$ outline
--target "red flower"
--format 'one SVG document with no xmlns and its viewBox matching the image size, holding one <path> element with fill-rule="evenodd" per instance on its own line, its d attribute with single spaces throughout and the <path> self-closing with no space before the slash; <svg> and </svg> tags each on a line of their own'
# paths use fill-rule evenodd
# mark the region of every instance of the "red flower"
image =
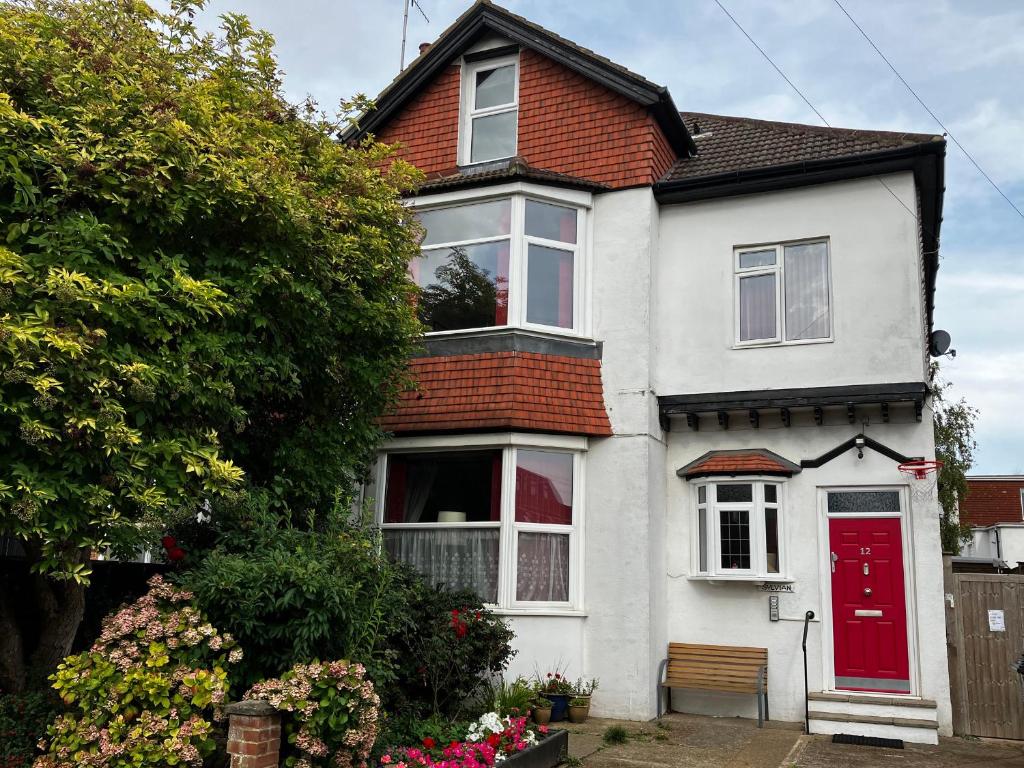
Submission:
<svg viewBox="0 0 1024 768">
<path fill-rule="evenodd" d="M 167 551 L 175 547 L 177 543 L 175 537 L 168 535 L 166 535 L 161 538 L 161 544 Z"/>
<path fill-rule="evenodd" d="M 547 734 L 549 730 L 548 726 L 543 724 L 538 726 L 538 731 L 542 734 Z"/>
<path fill-rule="evenodd" d="M 167 552 L 167 558 L 173 562 L 181 561 L 186 555 L 185 551 L 177 546 L 170 548 Z"/>
<path fill-rule="evenodd" d="M 495 749 L 499 746 L 500 740 L 500 736 L 495 733 L 491 733 L 487 738 L 487 742 L 491 747 Z"/>
<path fill-rule="evenodd" d="M 481 612 L 477 611 L 475 614 L 475 618 L 477 621 L 481 620 L 482 615 Z"/>
<path fill-rule="evenodd" d="M 555 680 L 559 680 L 561 679 L 561 675 L 559 673 L 555 673 L 554 676 Z"/>
<path fill-rule="evenodd" d="M 547 678 L 552 678 L 553 674 L 549 672 L 548 674 L 547 672 Z"/>
<path fill-rule="evenodd" d="M 450 742 L 449 747 L 451 749 L 457 748 L 459 746 L 459 742 L 455 740 L 454 740 Z"/>
<path fill-rule="evenodd" d="M 436 746 L 436 742 L 434 738 L 428 736 L 424 738 L 422 742 L 425 749 L 431 750 Z"/>
<path fill-rule="evenodd" d="M 455 633 L 458 638 L 463 638 L 467 633 L 467 628 L 465 624 L 459 623 L 455 628 Z"/>
</svg>

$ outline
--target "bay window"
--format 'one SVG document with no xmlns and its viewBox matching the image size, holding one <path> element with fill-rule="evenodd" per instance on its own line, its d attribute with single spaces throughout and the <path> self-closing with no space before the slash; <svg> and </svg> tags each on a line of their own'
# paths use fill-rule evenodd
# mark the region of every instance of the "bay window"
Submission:
<svg viewBox="0 0 1024 768">
<path fill-rule="evenodd" d="M 546 330 L 577 332 L 581 330 L 580 290 L 583 211 L 578 206 L 517 194 L 486 200 L 419 209 L 417 215 L 426 232 L 421 245 L 421 256 L 410 265 L 412 279 L 421 287 L 418 308 L 421 321 L 433 332 L 508 326 L 531 327 Z"/>
<path fill-rule="evenodd" d="M 799 343 L 830 340 L 831 334 L 829 264 L 828 240 L 762 246 L 735 250 L 736 318 L 736 344 L 741 345 L 773 343 Z"/>
<path fill-rule="evenodd" d="M 695 487 L 694 554 L 694 575 L 719 578 L 764 579 L 781 578 L 784 572 L 782 546 L 781 483 L 760 480 L 730 481 L 702 482 Z"/>
<path fill-rule="evenodd" d="M 579 478 L 582 453 L 540 446 L 517 445 L 497 448 L 487 447 L 388 453 L 384 459 L 384 485 L 380 516 L 384 547 L 391 557 L 411 565 L 432 583 L 476 592 L 484 602 L 503 608 L 536 608 L 571 609 L 578 605 L 576 568 L 580 517 Z"/>
</svg>

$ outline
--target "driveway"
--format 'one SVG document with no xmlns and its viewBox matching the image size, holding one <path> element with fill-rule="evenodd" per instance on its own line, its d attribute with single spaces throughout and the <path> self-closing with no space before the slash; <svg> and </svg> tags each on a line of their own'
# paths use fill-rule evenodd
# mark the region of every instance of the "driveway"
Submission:
<svg viewBox="0 0 1024 768">
<path fill-rule="evenodd" d="M 716 718 L 670 712 L 659 721 L 643 723 L 592 718 L 586 723 L 577 725 L 560 723 L 555 726 L 570 731 L 570 765 L 591 768 L 639 768 L 643 766 L 678 768 L 1024 768 L 1024 742 L 966 740 L 959 738 L 941 739 L 938 746 L 908 744 L 903 750 L 833 744 L 830 736 L 802 736 L 802 723 L 767 722 L 765 729 L 758 729 L 755 721 L 738 718 Z M 610 744 L 604 737 L 611 726 L 620 726 L 626 733 L 626 743 Z"/>
</svg>

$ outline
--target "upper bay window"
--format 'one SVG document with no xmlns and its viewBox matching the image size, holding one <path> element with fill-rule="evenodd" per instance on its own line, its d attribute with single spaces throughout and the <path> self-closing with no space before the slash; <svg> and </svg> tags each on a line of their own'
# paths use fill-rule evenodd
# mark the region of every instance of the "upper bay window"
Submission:
<svg viewBox="0 0 1024 768">
<path fill-rule="evenodd" d="M 462 81 L 462 117 L 460 135 L 460 164 L 466 165 L 515 157 L 517 146 L 518 101 L 518 57 L 512 56 L 464 65 Z"/>
<path fill-rule="evenodd" d="M 782 528 L 782 487 L 780 483 L 757 480 L 704 482 L 695 486 L 696 503 L 694 524 L 695 558 L 693 572 L 695 576 L 748 579 L 779 579 L 783 573 Z"/>
<path fill-rule="evenodd" d="M 433 332 L 505 326 L 535 327 L 539 329 L 579 331 L 581 326 L 579 299 L 580 254 L 583 214 L 578 207 L 517 195 L 420 210 L 418 216 L 426 231 L 420 258 L 410 265 L 413 278 L 422 290 L 418 307 L 421 321 Z"/>
<path fill-rule="evenodd" d="M 382 529 L 385 548 L 392 557 L 411 565 L 433 583 L 476 592 L 484 602 L 506 608 L 572 608 L 577 604 L 575 564 L 578 550 L 579 504 L 578 478 L 582 453 L 545 447 L 507 447 L 389 453 L 386 458 Z"/>
<path fill-rule="evenodd" d="M 736 345 L 757 345 L 775 343 L 801 343 L 830 340 L 832 336 L 830 306 L 829 251 L 827 239 L 803 242 L 753 247 L 735 250 L 736 332 Z"/>
</svg>

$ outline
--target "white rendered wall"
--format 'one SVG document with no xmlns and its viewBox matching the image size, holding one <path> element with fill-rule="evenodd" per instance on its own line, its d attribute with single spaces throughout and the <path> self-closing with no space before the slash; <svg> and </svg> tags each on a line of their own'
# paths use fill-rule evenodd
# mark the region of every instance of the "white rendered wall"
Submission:
<svg viewBox="0 0 1024 768">
<path fill-rule="evenodd" d="M 809 417 L 795 417 L 790 429 L 771 422 L 757 430 L 739 425 L 724 431 L 703 422 L 699 432 L 690 431 L 678 420 L 669 436 L 667 473 L 668 501 L 666 577 L 668 582 L 668 634 L 671 641 L 768 647 L 770 708 L 772 719 L 802 721 L 804 696 L 801 644 L 803 614 L 810 609 L 817 615 L 808 635 L 809 684 L 812 692 L 831 688 L 829 625 L 830 597 L 827 558 L 827 524 L 819 505 L 819 488 L 834 486 L 904 486 L 905 481 L 892 460 L 867 449 L 862 460 L 853 449 L 819 468 L 805 470 L 785 482 L 784 503 L 786 575 L 792 577 L 793 594 L 780 594 L 781 622 L 769 621 L 768 596 L 754 583 L 712 583 L 691 579 L 692 485 L 675 475 L 675 470 L 710 450 L 765 447 L 796 463 L 819 456 L 860 431 L 863 425 L 845 423 L 845 414 L 834 413 L 824 427 L 815 426 Z M 916 695 L 938 701 L 938 719 L 943 734 L 952 733 L 945 648 L 942 567 L 936 503 L 915 503 L 907 492 L 904 497 L 912 509 L 904 512 L 904 526 L 909 526 L 911 546 L 903 555 L 913 563 L 913 573 L 906 590 L 914 592 L 914 609 L 907 621 L 916 653 L 911 653 L 911 675 Z M 880 414 L 871 415 L 866 434 L 905 455 L 933 455 L 933 438 L 929 421 L 916 422 L 909 408 L 893 409 L 891 424 L 881 424 Z M 684 691 L 673 693 L 673 708 L 709 714 L 756 716 L 755 697 Z"/>
<path fill-rule="evenodd" d="M 797 189 L 668 206 L 662 208 L 655 323 L 662 352 L 656 359 L 655 381 L 658 395 L 920 381 L 924 378 L 919 247 L 916 221 L 874 177 Z M 830 239 L 833 342 L 735 349 L 734 294 L 734 247 L 822 237 Z M 909 172 L 880 177 L 911 211 L 916 210 L 913 177 Z"/>
</svg>

